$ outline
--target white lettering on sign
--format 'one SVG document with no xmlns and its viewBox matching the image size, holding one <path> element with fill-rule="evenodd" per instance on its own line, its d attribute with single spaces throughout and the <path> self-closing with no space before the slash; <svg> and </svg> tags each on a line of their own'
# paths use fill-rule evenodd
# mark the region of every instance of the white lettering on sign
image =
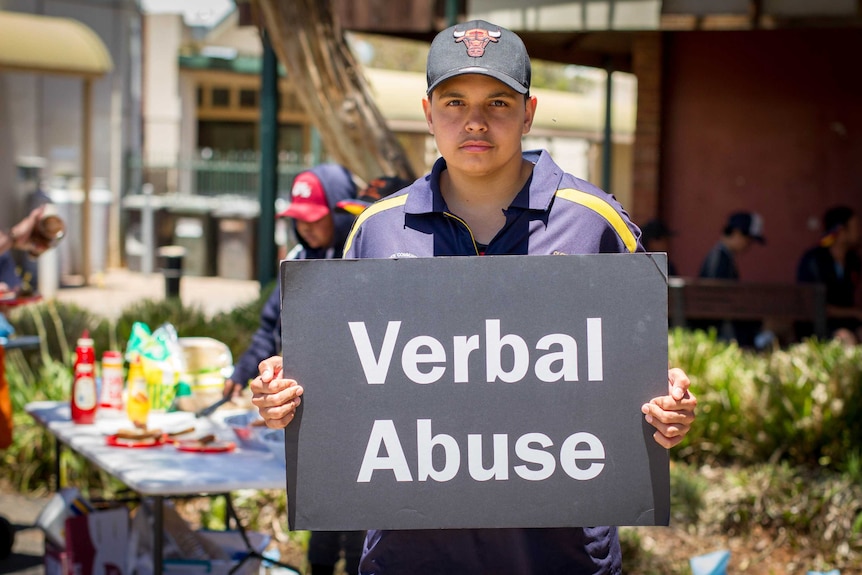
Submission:
<svg viewBox="0 0 862 575">
<path fill-rule="evenodd" d="M 528 344 L 521 336 L 514 334 L 501 334 L 500 319 L 486 319 L 485 324 L 485 370 L 487 383 L 499 381 L 511 383 L 522 381 L 530 370 L 532 359 Z M 578 381 L 577 341 L 570 334 L 554 333 L 541 337 L 535 347 L 535 352 L 547 352 L 538 356 L 532 364 L 535 377 L 541 382 Z M 404 373 L 411 381 L 420 384 L 430 384 L 441 380 L 449 367 L 449 356 L 442 342 L 431 336 L 419 335 L 408 340 L 401 350 L 401 366 Z M 401 326 L 401 321 L 389 321 L 381 344 L 376 353 L 369 336 L 365 322 L 347 322 L 367 383 L 372 384 L 383 384 L 387 379 Z M 587 318 L 586 323 L 587 381 L 603 381 L 602 318 Z M 451 357 L 454 383 L 466 383 L 468 379 L 470 355 L 482 347 L 480 334 L 468 335 L 457 335 L 453 337 Z M 503 357 L 511 358 L 510 367 L 504 367 Z"/>
<path fill-rule="evenodd" d="M 572 479 L 584 481 L 596 478 L 604 468 L 605 452 L 604 445 L 594 434 L 578 431 L 564 440 L 557 455 L 549 449 L 555 445 L 547 435 L 540 433 L 527 433 L 516 439 L 514 453 L 524 464 L 513 466 L 514 472 L 523 479 L 530 481 L 544 481 L 554 474 L 559 459 L 560 468 Z M 461 469 L 462 453 L 458 442 L 451 434 L 432 434 L 430 419 L 421 419 L 416 422 L 417 451 L 416 474 L 418 481 L 446 482 L 455 478 Z M 397 482 L 413 482 L 413 476 L 393 420 L 375 420 L 357 478 L 357 483 L 367 483 L 371 481 L 375 471 L 391 471 Z M 468 434 L 466 455 L 468 474 L 474 481 L 509 480 L 509 436 L 505 434 L 492 434 L 493 445 L 491 466 L 486 468 L 483 459 L 482 434 Z M 433 459 L 435 448 L 442 453 L 442 467 L 435 467 Z M 381 456 L 381 447 L 386 452 Z"/>
</svg>

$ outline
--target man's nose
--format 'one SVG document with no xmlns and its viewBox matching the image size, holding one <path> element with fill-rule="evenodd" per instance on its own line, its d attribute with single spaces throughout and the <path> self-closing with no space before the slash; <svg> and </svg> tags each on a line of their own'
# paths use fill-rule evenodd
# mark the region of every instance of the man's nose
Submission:
<svg viewBox="0 0 862 575">
<path fill-rule="evenodd" d="M 471 132 L 480 131 L 485 131 L 487 128 L 487 123 L 484 111 L 479 108 L 473 108 L 469 113 L 467 118 L 466 127 L 467 131 Z"/>
</svg>

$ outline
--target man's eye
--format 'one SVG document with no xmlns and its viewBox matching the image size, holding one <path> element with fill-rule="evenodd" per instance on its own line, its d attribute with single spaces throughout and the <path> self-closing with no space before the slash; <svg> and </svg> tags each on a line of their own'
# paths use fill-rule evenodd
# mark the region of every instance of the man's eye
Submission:
<svg viewBox="0 0 862 575">
<path fill-rule="evenodd" d="M 489 104 L 493 107 L 504 107 L 507 105 L 505 101 L 501 100 L 494 100 Z"/>
<path fill-rule="evenodd" d="M 448 106 L 459 106 L 463 105 L 463 101 L 458 99 L 454 99 L 449 101 L 445 104 Z"/>
</svg>

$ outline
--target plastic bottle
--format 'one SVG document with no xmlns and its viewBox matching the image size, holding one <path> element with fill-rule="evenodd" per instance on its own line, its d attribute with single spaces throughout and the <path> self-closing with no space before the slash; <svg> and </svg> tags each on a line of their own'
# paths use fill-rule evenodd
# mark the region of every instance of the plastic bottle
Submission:
<svg viewBox="0 0 862 575">
<path fill-rule="evenodd" d="M 95 375 L 95 356 L 93 341 L 86 329 L 77 342 L 76 351 L 76 358 L 74 366 L 74 377 L 70 404 L 72 422 L 79 424 L 92 424 L 94 420 L 97 406 L 97 397 Z"/>
<path fill-rule="evenodd" d="M 150 406 L 147 381 L 144 372 L 142 359 L 139 355 L 134 357 L 130 363 L 127 380 L 127 398 L 126 403 L 127 415 L 135 427 L 146 429 Z"/>
<path fill-rule="evenodd" d="M 120 351 L 109 350 L 104 352 L 102 359 L 102 373 L 101 371 L 102 384 L 100 396 L 99 407 L 120 410 L 123 408 L 123 400 L 122 395 L 125 383 L 123 375 L 123 359 Z"/>
</svg>

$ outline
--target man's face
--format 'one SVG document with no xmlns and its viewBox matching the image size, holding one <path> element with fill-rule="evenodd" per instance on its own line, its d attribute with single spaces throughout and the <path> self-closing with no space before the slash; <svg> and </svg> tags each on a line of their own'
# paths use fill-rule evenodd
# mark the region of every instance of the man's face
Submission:
<svg viewBox="0 0 862 575">
<path fill-rule="evenodd" d="M 437 87 L 429 98 L 422 102 L 430 132 L 434 135 L 439 151 L 446 161 L 448 169 L 462 171 L 469 175 L 477 177 L 492 174 L 510 162 L 521 160 L 521 137 L 530 131 L 537 102 L 533 96 L 527 99 L 498 80 L 479 74 L 464 74 L 445 81 Z"/>
<path fill-rule="evenodd" d="M 297 232 L 302 238 L 307 246 L 314 249 L 328 248 L 332 245 L 334 238 L 334 222 L 330 212 L 322 218 L 314 222 L 306 222 L 299 220 L 296 221 L 296 228 Z"/>
<path fill-rule="evenodd" d="M 737 229 L 733 229 L 729 236 L 727 236 L 726 244 L 730 250 L 736 254 L 742 254 L 747 252 L 753 242 L 752 238 L 741 231 Z"/>
</svg>

